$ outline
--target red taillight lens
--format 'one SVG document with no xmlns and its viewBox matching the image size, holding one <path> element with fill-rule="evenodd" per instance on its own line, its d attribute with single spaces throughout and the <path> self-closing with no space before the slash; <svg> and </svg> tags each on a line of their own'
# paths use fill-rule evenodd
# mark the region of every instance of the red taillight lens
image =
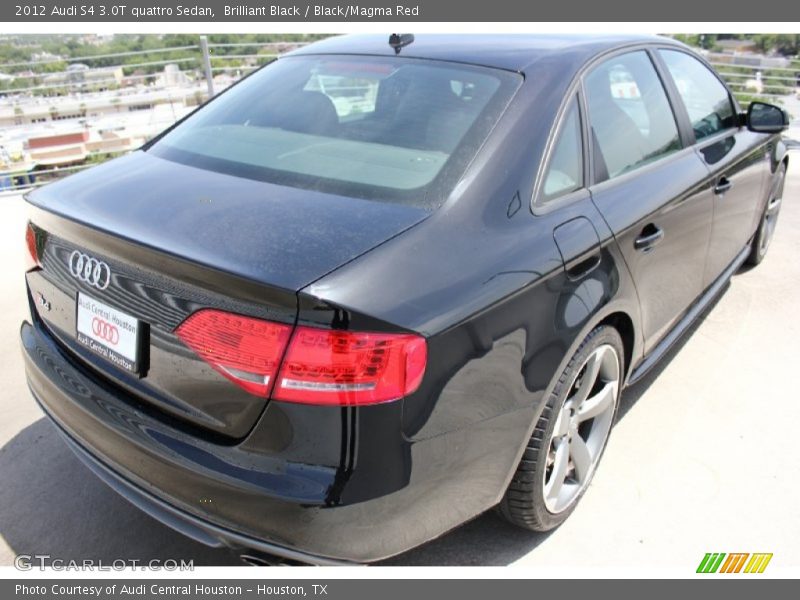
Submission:
<svg viewBox="0 0 800 600">
<path fill-rule="evenodd" d="M 292 329 L 290 325 L 271 322 L 210 309 L 205 309 L 193 314 L 177 328 L 176 333 L 181 340 L 220 373 L 249 392 L 259 396 L 268 396 Z"/>
<path fill-rule="evenodd" d="M 223 375 L 249 392 L 261 396 L 271 395 L 277 400 L 307 404 L 349 406 L 388 402 L 411 394 L 419 387 L 426 367 L 427 347 L 425 339 L 413 334 L 391 334 L 336 331 L 299 326 L 291 337 L 292 326 L 208 309 L 193 314 L 176 329 L 176 335 L 202 358 Z"/>
<path fill-rule="evenodd" d="M 302 403 L 329 405 L 359 405 L 380 403 L 395 400 L 413 393 L 419 387 L 427 363 L 427 346 L 424 338 L 411 334 L 386 334 L 334 331 L 298 326 L 292 338 L 273 392 L 273 397 L 278 400 Z"/>
<path fill-rule="evenodd" d="M 25 267 L 26 272 L 34 268 L 40 267 L 40 262 L 36 240 L 36 236 L 31 223 L 28 223 L 26 229 L 25 240 L 27 249 Z"/>
</svg>

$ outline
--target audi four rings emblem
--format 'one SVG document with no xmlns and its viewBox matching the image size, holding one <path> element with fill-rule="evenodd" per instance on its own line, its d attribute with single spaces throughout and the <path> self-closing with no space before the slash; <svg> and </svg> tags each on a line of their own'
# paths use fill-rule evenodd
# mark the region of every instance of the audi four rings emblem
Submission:
<svg viewBox="0 0 800 600">
<path fill-rule="evenodd" d="M 105 290 L 108 286 L 111 278 L 111 274 L 109 266 L 104 262 L 75 250 L 70 255 L 68 261 L 69 270 L 73 277 L 80 280 L 101 290 Z"/>
<path fill-rule="evenodd" d="M 92 330 L 95 335 L 113 345 L 117 344 L 119 340 L 119 332 L 117 327 L 98 317 L 94 317 L 92 321 Z"/>
</svg>

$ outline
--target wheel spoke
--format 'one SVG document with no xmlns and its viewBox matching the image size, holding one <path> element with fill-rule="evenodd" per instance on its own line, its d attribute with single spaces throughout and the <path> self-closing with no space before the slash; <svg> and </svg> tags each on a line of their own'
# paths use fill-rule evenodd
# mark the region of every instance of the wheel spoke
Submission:
<svg viewBox="0 0 800 600">
<path fill-rule="evenodd" d="M 568 433 L 571 414 L 568 404 L 565 404 L 559 413 L 553 432 L 553 438 L 562 437 Z"/>
<path fill-rule="evenodd" d="M 772 237 L 773 237 L 776 225 L 776 219 L 771 217 L 767 224 L 767 236 L 771 242 Z"/>
<path fill-rule="evenodd" d="M 604 385 L 602 389 L 591 397 L 585 400 L 578 410 L 578 421 L 581 422 L 594 418 L 603 413 L 613 405 L 617 390 L 616 382 L 609 382 Z"/>
<path fill-rule="evenodd" d="M 572 437 L 570 444 L 570 455 L 575 468 L 576 478 L 581 483 L 585 482 L 589 476 L 592 464 L 592 456 L 586 443 L 578 434 Z"/>
<path fill-rule="evenodd" d="M 594 385 L 598 375 L 602 362 L 603 354 L 601 351 L 596 351 L 589 359 L 586 364 L 579 388 L 573 398 L 574 405 L 579 406 L 585 401 Z"/>
<path fill-rule="evenodd" d="M 617 350 L 609 343 L 596 346 L 579 368 L 577 375 L 573 375 L 572 382 L 562 406 L 556 415 L 547 446 L 546 469 L 540 484 L 547 510 L 555 515 L 567 510 L 576 500 L 588 484 L 609 432 L 620 386 L 621 366 Z"/>
<path fill-rule="evenodd" d="M 554 460 L 550 476 L 545 486 L 545 497 L 553 501 L 558 495 L 565 481 L 569 463 L 569 444 L 565 438 L 557 443 Z"/>
</svg>

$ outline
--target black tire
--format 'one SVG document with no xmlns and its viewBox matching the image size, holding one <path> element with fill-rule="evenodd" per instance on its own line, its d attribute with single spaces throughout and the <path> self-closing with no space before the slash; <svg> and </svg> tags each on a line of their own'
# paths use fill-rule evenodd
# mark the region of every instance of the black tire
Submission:
<svg viewBox="0 0 800 600">
<path fill-rule="evenodd" d="M 544 494 L 544 480 L 548 468 L 547 459 L 557 418 L 573 389 L 582 368 L 590 356 L 603 345 L 610 345 L 615 349 L 619 368 L 620 380 L 615 401 L 612 424 L 616 417 L 624 370 L 624 350 L 621 338 L 617 330 L 610 326 L 600 326 L 590 332 L 577 350 L 559 378 L 536 425 L 515 473 L 498 508 L 501 515 L 513 524 L 534 531 L 548 531 L 562 524 L 574 510 L 589 484 L 590 478 L 572 502 L 571 506 L 556 514 L 547 509 Z M 604 442 L 597 460 L 601 459 L 605 446 Z"/>
<path fill-rule="evenodd" d="M 750 253 L 746 261 L 748 265 L 755 266 L 761 263 L 765 257 L 773 237 L 780 209 L 780 203 L 782 199 L 786 173 L 786 163 L 781 163 L 773 179 L 773 183 L 764 209 L 762 213 L 757 231 L 751 243 Z M 777 207 L 774 205 L 777 200 Z"/>
</svg>

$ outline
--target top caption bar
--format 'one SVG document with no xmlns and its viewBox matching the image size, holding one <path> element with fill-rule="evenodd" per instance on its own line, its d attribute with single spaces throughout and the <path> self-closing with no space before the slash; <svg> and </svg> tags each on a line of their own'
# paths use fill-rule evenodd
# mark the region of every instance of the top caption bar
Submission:
<svg viewBox="0 0 800 600">
<path fill-rule="evenodd" d="M 575 0 L 566 2 L 505 0 L 411 0 L 403 4 L 376 1 L 351 3 L 320 0 L 313 2 L 265 2 L 213 0 L 131 0 L 88 2 L 64 0 L 49 0 L 25 2 L 13 0 L 0 4 L 0 22 L 173 22 L 371 22 L 580 22 L 713 22 L 726 21 L 749 22 L 783 22 L 800 21 L 800 3 L 780 0 L 762 0 L 756 5 L 738 0 L 671 0 L 667 2 L 643 2 L 639 0 L 607 0 L 603 2 L 588 0 Z"/>
</svg>

